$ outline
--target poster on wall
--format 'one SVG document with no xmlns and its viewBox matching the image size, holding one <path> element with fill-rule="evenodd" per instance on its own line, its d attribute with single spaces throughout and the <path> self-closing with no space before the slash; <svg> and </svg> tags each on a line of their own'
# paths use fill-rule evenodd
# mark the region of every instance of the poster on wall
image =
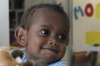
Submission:
<svg viewBox="0 0 100 66">
<path fill-rule="evenodd" d="M 73 28 L 72 26 L 73 36 L 73 50 L 76 51 L 100 51 L 100 45 L 99 47 L 100 43 L 100 0 L 73 0 L 73 19 L 72 24 Z"/>
</svg>

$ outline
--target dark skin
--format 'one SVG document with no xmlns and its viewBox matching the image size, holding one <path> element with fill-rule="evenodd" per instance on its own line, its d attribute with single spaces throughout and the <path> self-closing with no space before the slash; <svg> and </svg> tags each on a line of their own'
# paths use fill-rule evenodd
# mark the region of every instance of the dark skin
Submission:
<svg viewBox="0 0 100 66">
<path fill-rule="evenodd" d="M 67 45 L 69 41 L 68 39 L 68 35 L 67 35 L 69 31 L 68 32 L 68 28 L 65 27 L 69 25 L 66 25 L 66 21 L 67 21 L 65 17 L 62 14 L 58 13 L 55 12 L 51 10 L 52 11 L 45 9 L 47 10 L 40 10 L 40 12 L 36 14 L 36 17 L 32 18 L 32 20 L 31 21 L 36 23 L 32 23 L 32 25 L 31 25 L 29 30 L 24 29 L 20 27 L 19 26 L 16 30 L 16 35 L 17 39 L 21 45 L 25 46 L 26 55 L 28 60 L 37 61 L 35 60 L 41 59 L 46 60 L 48 64 L 49 63 L 52 63 L 58 61 L 62 59 L 66 51 Z"/>
</svg>

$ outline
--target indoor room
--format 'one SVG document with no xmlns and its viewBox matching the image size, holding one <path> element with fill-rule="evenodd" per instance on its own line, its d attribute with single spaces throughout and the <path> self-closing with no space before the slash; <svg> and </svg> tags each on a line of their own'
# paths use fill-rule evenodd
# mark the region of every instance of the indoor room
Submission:
<svg viewBox="0 0 100 66">
<path fill-rule="evenodd" d="M 63 66 L 63 60 L 66 64 L 65 66 L 100 66 L 100 0 L 85 0 L 87 1 L 81 0 L 0 0 L 0 31 L 1 29 L 0 38 L 0 66 L 17 66 L 15 65 L 22 66 L 36 66 L 38 65 L 35 64 L 40 64 L 39 66 L 42 66 L 41 63 L 44 66 Z M 65 50 L 63 49 L 61 54 L 64 53 L 64 57 L 63 55 L 60 59 L 55 60 L 54 58 L 56 57 L 56 56 L 51 59 L 54 59 L 52 62 L 46 61 L 40 59 L 33 63 L 33 61 L 30 61 L 30 57 L 31 55 L 33 60 L 32 52 L 34 52 L 37 50 L 26 48 L 27 44 L 28 40 L 30 41 L 32 41 L 28 43 L 30 43 L 36 40 L 37 38 L 37 36 L 31 33 L 31 29 L 29 34 L 28 36 L 27 30 L 24 30 L 23 23 L 21 23 L 22 21 L 25 22 L 29 21 L 29 17 L 30 17 L 30 21 L 36 18 L 39 20 L 35 20 L 36 21 L 40 20 L 38 19 L 36 14 L 40 15 L 38 17 L 40 18 L 41 17 L 41 22 L 44 15 L 42 17 L 41 16 L 40 14 L 44 14 L 47 13 L 46 11 L 50 12 L 48 14 L 49 19 L 45 18 L 49 23 L 49 24 L 57 27 L 54 29 L 57 29 L 62 23 L 55 23 L 57 21 L 60 22 L 60 20 L 64 19 L 62 22 L 66 20 L 70 23 L 69 26 L 69 31 L 68 41 Z M 43 11 L 41 8 L 41 12 L 44 12 L 42 13 L 37 13 L 37 11 L 33 19 L 33 13 L 35 13 L 35 10 L 31 11 L 30 15 L 28 17 L 23 14 L 27 12 L 29 8 L 38 4 L 51 4 L 56 5 L 58 4 L 60 9 L 62 9 L 65 15 L 65 12 L 67 16 L 68 17 L 64 18 L 61 17 L 62 13 L 58 11 L 60 10 L 55 10 L 49 5 Z M 39 32 L 50 34 L 54 32 L 50 32 L 50 30 L 53 31 L 54 30 L 50 26 L 50 28 L 43 29 L 47 31 L 48 32 L 42 31 L 42 29 L 41 28 Z M 54 49 L 48 49 L 46 48 L 45 52 L 49 53 L 50 52 L 57 53 L 58 51 L 56 47 L 52 48 Z M 55 17 L 58 19 L 53 18 L 53 13 L 60 14 L 60 17 Z M 65 35 L 59 36 L 61 34 L 57 34 L 57 37 L 60 38 L 64 37 L 63 39 L 67 38 L 63 36 Z M 25 55 L 26 60 L 28 57 L 29 59 L 28 63 L 25 59 L 25 61 L 22 60 Z M 57 63 L 59 65 L 52 65 L 52 63 L 56 63 L 56 60 L 57 62 L 61 61 L 60 63 Z M 43 54 L 46 56 L 55 55 L 51 53 L 52 54 L 45 55 L 47 54 Z M 31 34 L 35 36 L 36 36 L 34 40 L 31 35 Z M 38 48 L 37 46 L 39 45 L 35 45 L 34 48 L 36 49 Z M 31 26 L 27 23 L 24 24 L 27 25 L 30 27 Z M 66 30 L 67 30 L 65 27 L 67 27 L 69 25 L 66 25 L 64 28 Z M 41 38 L 41 42 L 43 42 L 43 38 Z M 26 51 L 27 53 L 28 51 L 29 55 L 26 53 L 26 56 L 25 53 Z M 41 7 L 45 5 L 42 5 L 38 7 Z M 41 35 L 44 35 L 40 33 L 38 33 Z M 33 57 L 36 59 L 36 56 Z M 51 20 L 51 18 L 53 19 L 55 20 L 53 20 Z M 54 23 L 56 24 L 53 24 L 53 21 L 54 21 Z M 63 30 L 63 29 L 59 29 L 61 30 L 59 31 Z M 57 32 L 56 30 L 54 34 Z M 31 44 L 30 47 L 32 47 L 33 48 Z M 47 40 L 48 38 L 44 39 Z M 57 8 L 54 6 L 53 6 L 53 7 Z M 19 26 L 23 25 L 22 26 L 22 27 Z M 53 38 L 52 41 L 54 41 Z M 39 41 L 36 42 L 39 43 Z M 38 54 L 37 54 L 37 55 L 41 56 Z M 23 20 L 22 18 L 23 15 Z M 37 25 L 36 27 L 38 28 Z M 61 63 L 62 65 L 59 64 Z M 27 65 L 30 64 L 32 65 Z M 51 35 L 53 36 L 53 34 Z M 47 37 L 46 35 L 45 37 Z M 29 39 L 27 40 L 25 39 Z M 51 42 L 50 44 L 52 44 Z M 43 58 L 45 58 L 44 56 Z M 52 58 L 48 58 L 50 59 Z M 50 8 L 47 8 L 48 7 Z M 46 10 L 47 9 L 49 10 Z M 47 51 L 48 50 L 50 51 Z"/>
</svg>

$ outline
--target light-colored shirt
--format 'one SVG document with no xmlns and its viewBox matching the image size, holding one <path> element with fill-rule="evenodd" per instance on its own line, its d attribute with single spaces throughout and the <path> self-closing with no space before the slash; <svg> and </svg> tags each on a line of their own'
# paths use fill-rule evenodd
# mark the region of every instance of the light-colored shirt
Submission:
<svg viewBox="0 0 100 66">
<path fill-rule="evenodd" d="M 58 61 L 58 62 L 47 65 L 49 66 L 67 66 L 67 63 L 63 61 Z"/>
<path fill-rule="evenodd" d="M 2 66 L 2 64 L 0 64 L 0 66 Z"/>
<path fill-rule="evenodd" d="M 67 63 L 63 61 L 59 61 L 48 65 L 49 66 L 67 66 Z M 26 62 L 27 61 L 25 53 L 24 54 L 22 60 L 24 62 Z"/>
</svg>

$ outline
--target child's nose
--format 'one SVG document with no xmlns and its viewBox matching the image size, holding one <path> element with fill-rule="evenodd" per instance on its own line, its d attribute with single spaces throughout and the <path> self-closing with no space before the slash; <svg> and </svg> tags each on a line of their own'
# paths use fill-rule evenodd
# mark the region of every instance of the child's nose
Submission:
<svg viewBox="0 0 100 66">
<path fill-rule="evenodd" d="M 48 43 L 51 45 L 55 46 L 59 46 L 59 43 L 56 41 L 58 40 L 52 39 L 51 40 L 50 39 Z"/>
</svg>

